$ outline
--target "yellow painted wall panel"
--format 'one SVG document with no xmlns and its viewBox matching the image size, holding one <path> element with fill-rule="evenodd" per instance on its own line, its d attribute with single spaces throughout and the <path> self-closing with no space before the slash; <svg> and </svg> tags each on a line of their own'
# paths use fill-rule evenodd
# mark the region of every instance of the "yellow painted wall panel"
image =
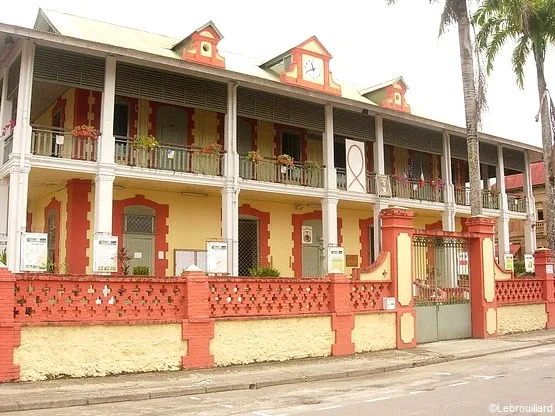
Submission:
<svg viewBox="0 0 555 416">
<path fill-rule="evenodd" d="M 355 325 L 352 334 L 352 340 L 355 345 L 355 352 L 359 353 L 363 352 L 374 351 L 389 349 L 394 349 L 396 346 L 396 313 L 374 313 L 372 314 L 359 314 L 355 315 Z"/>
<path fill-rule="evenodd" d="M 323 144 L 321 139 L 312 139 L 306 138 L 307 148 L 307 160 L 317 162 L 321 167 L 323 164 Z"/>
<path fill-rule="evenodd" d="M 217 113 L 215 112 L 205 110 L 195 109 L 193 116 L 193 131 L 194 143 L 196 146 L 205 147 L 211 144 L 217 143 L 219 138 L 218 129 L 218 120 Z"/>
<path fill-rule="evenodd" d="M 213 339 L 210 346 L 210 351 L 214 356 L 216 366 L 272 361 L 283 361 L 296 358 L 329 356 L 334 339 L 334 333 L 331 328 L 331 317 L 324 317 L 294 318 L 272 319 L 216 321 Z"/>
<path fill-rule="evenodd" d="M 138 102 L 138 136 L 144 136 L 148 135 L 149 129 L 151 128 L 151 124 L 149 121 L 151 110 L 149 100 L 139 99 Z"/>
<path fill-rule="evenodd" d="M 63 376 L 68 377 L 81 377 L 102 376 L 130 372 L 141 372 L 179 370 L 182 356 L 187 354 L 186 344 L 182 339 L 181 324 L 161 324 L 159 325 L 126 325 L 77 327 L 73 326 L 51 327 L 46 326 L 32 327 L 22 327 L 21 332 L 21 345 L 14 350 L 14 362 L 20 366 L 22 381 L 43 380 Z"/>
<path fill-rule="evenodd" d="M 338 217 L 342 219 L 342 234 L 343 240 L 342 245 L 344 249 L 345 255 L 356 255 L 358 258 L 358 264 L 360 267 L 361 260 L 360 255 L 361 251 L 360 236 L 360 228 L 359 219 L 365 219 L 372 215 L 371 206 L 369 205 L 368 211 L 338 208 Z M 347 275 L 351 275 L 352 271 L 352 267 L 348 267 L 345 272 Z"/>
<path fill-rule="evenodd" d="M 545 310 L 545 306 L 542 302 L 537 304 L 498 306 L 497 311 L 498 333 L 500 335 L 513 333 L 533 331 L 540 329 L 544 329 L 547 321 L 547 315 Z"/>
<path fill-rule="evenodd" d="M 274 127 L 273 123 L 265 121 L 259 121 L 257 124 L 257 138 L 256 142 L 259 153 L 264 157 L 270 158 L 274 159 L 274 137 L 276 133 Z"/>
<path fill-rule="evenodd" d="M 168 261 L 168 268 L 165 275 L 174 275 L 174 249 L 192 249 L 203 250 L 206 246 L 206 239 L 221 238 L 221 198 L 214 196 L 204 198 L 189 196 L 184 196 L 175 192 L 169 192 L 145 190 L 127 188 L 114 190 L 114 200 L 121 200 L 135 197 L 137 195 L 142 195 L 151 201 L 169 206 L 169 217 L 167 223 L 169 228 L 167 257 Z"/>
</svg>

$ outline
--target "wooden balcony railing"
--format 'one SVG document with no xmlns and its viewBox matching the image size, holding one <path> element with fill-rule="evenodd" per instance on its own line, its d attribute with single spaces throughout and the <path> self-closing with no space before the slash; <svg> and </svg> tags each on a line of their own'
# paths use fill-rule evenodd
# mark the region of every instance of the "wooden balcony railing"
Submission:
<svg viewBox="0 0 555 416">
<path fill-rule="evenodd" d="M 250 180 L 306 186 L 319 188 L 323 187 L 324 181 L 324 168 L 306 167 L 301 163 L 296 163 L 291 167 L 284 166 L 277 164 L 275 160 L 268 159 L 264 159 L 256 163 L 244 156 L 240 156 L 239 174 L 241 178 Z"/>
<path fill-rule="evenodd" d="M 526 198 L 522 197 L 518 197 L 513 195 L 509 195 L 507 196 L 508 200 L 508 210 L 510 211 L 522 213 L 526 213 L 527 203 Z"/>
<path fill-rule="evenodd" d="M 392 195 L 393 197 L 432 202 L 444 202 L 444 187 L 438 185 L 437 183 L 425 182 L 424 186 L 421 186 L 418 180 L 402 178 L 391 176 Z"/>
<path fill-rule="evenodd" d="M 87 137 L 73 137 L 71 131 L 50 127 L 43 127 L 33 126 L 31 148 L 31 153 L 35 155 L 89 161 L 96 161 L 98 140 Z"/>
<path fill-rule="evenodd" d="M 122 137 L 116 137 L 115 148 L 115 160 L 117 164 L 169 171 L 201 174 L 205 175 L 222 176 L 223 172 L 223 153 L 218 154 L 204 153 L 201 148 L 166 144 L 162 143 L 152 150 L 144 149 L 137 149 L 132 146 L 132 138 Z"/>
<path fill-rule="evenodd" d="M 482 189 L 481 191 L 483 208 L 490 209 L 499 209 L 499 194 L 486 189 Z M 457 205 L 470 206 L 470 187 L 465 187 L 455 186 L 455 202 Z"/>
<path fill-rule="evenodd" d="M 13 147 L 13 132 L 4 138 L 4 145 L 3 162 L 5 165 L 9 159 L 10 154 L 12 153 Z"/>
<path fill-rule="evenodd" d="M 336 168 L 337 184 L 337 189 L 342 190 L 347 190 L 347 186 L 346 169 L 342 168 Z M 375 173 L 370 172 L 366 172 L 366 192 L 370 194 L 376 194 L 376 184 Z"/>
<path fill-rule="evenodd" d="M 537 236 L 545 236 L 546 234 L 546 224 L 544 220 L 537 220 L 535 224 L 535 228 Z"/>
</svg>

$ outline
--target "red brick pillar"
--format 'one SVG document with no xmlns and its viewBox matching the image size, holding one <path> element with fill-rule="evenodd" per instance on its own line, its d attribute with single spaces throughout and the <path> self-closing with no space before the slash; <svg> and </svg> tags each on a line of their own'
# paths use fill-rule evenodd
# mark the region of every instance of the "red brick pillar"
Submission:
<svg viewBox="0 0 555 416">
<path fill-rule="evenodd" d="M 332 355 L 336 356 L 341 355 L 347 355 L 354 354 L 355 348 L 352 338 L 352 331 L 354 327 L 354 315 L 350 307 L 350 282 L 344 274 L 329 274 L 328 276 L 331 280 L 331 298 L 332 320 L 332 329 L 335 333 L 335 342 L 332 346 Z"/>
<path fill-rule="evenodd" d="M 475 338 L 487 338 L 497 336 L 497 312 L 495 278 L 494 265 L 495 258 L 493 249 L 495 220 L 487 217 L 479 216 L 464 219 L 463 226 L 469 233 L 475 234 L 475 237 L 470 239 L 469 260 L 469 272 L 470 276 L 472 335 Z"/>
<path fill-rule="evenodd" d="M 413 275 L 413 261 L 412 238 L 414 231 L 413 221 L 415 212 L 402 208 L 389 208 L 381 211 L 382 250 L 391 254 L 391 277 L 393 292 L 396 301 L 397 349 L 412 348 L 416 347 L 416 314 L 413 303 Z"/>
<path fill-rule="evenodd" d="M 14 306 L 15 298 L 14 294 L 15 278 L 4 266 L 0 270 L 0 382 L 5 382 L 19 379 L 19 366 L 15 365 L 13 361 L 14 348 L 20 344 L 20 328 L 15 324 L 14 315 Z"/>
<path fill-rule="evenodd" d="M 66 228 L 67 232 L 66 243 L 66 259 L 67 273 L 74 274 L 85 274 L 89 261 L 87 254 L 87 250 L 90 246 L 90 242 L 87 235 L 90 228 L 90 222 L 88 219 L 88 214 L 91 210 L 91 204 L 89 201 L 89 194 L 91 190 L 91 180 L 71 179 L 67 184 L 68 201 L 67 202 L 67 217 Z"/>
<path fill-rule="evenodd" d="M 555 288 L 554 269 L 554 265 L 552 253 L 550 249 L 540 248 L 534 253 L 535 263 L 535 272 L 536 278 L 543 279 L 543 289 L 547 318 L 546 328 L 548 329 L 555 328 Z"/>
<path fill-rule="evenodd" d="M 187 341 L 187 355 L 182 358 L 182 367 L 186 369 L 193 369 L 214 367 L 214 357 L 210 353 L 210 343 L 214 336 L 214 320 L 209 317 L 209 300 L 210 292 L 208 282 L 208 278 L 202 271 L 192 271 L 181 274 L 185 279 L 186 286 L 185 295 L 185 314 L 186 318 L 182 322 L 182 338 Z"/>
</svg>

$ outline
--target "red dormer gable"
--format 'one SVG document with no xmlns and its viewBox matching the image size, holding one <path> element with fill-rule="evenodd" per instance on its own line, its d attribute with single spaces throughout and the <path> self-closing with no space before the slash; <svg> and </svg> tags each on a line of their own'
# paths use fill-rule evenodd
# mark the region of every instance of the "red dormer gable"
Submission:
<svg viewBox="0 0 555 416">
<path fill-rule="evenodd" d="M 408 88 L 402 77 L 400 77 L 390 81 L 368 88 L 359 93 L 382 107 L 404 112 L 411 113 L 411 109 L 406 100 L 405 95 Z"/>
<path fill-rule="evenodd" d="M 173 47 L 172 49 L 178 52 L 182 47 L 182 58 L 183 60 L 221 68 L 225 68 L 225 59 L 219 55 L 217 48 L 219 41 L 223 39 L 223 36 L 212 22 L 209 22 L 198 29 L 186 38 Z"/>
</svg>

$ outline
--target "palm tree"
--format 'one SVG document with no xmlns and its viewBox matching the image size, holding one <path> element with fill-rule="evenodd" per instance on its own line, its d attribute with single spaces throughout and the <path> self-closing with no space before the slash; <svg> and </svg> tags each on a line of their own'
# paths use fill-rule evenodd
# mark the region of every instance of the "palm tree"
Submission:
<svg viewBox="0 0 555 416">
<path fill-rule="evenodd" d="M 441 17 L 439 31 L 439 36 L 444 34 L 448 26 L 456 23 L 458 28 L 459 42 L 459 48 L 463 86 L 467 141 L 470 188 L 470 197 L 471 215 L 482 215 L 481 183 L 478 139 L 477 135 L 481 112 L 485 105 L 484 92 L 485 85 L 483 77 L 478 76 L 479 83 L 475 84 L 474 50 L 470 34 L 471 27 L 468 9 L 467 0 L 445 0 L 445 5 Z M 398 0 L 385 0 L 390 6 Z M 431 4 L 439 0 L 429 0 Z"/>
<path fill-rule="evenodd" d="M 493 71 L 493 62 L 501 47 L 509 40 L 517 42 L 512 54 L 512 64 L 517 84 L 522 90 L 523 86 L 525 64 L 529 54 L 533 55 L 536 66 L 537 84 L 540 109 L 545 182 L 547 206 L 547 242 L 550 249 L 555 251 L 555 196 L 554 192 L 555 182 L 552 158 L 552 134 L 550 124 L 550 106 L 551 100 L 548 101 L 546 83 L 544 72 L 544 62 L 548 45 L 555 43 L 555 0 L 485 0 L 473 16 L 473 20 L 481 27 L 477 37 L 478 47 L 485 52 L 487 63 L 487 73 Z"/>
</svg>

